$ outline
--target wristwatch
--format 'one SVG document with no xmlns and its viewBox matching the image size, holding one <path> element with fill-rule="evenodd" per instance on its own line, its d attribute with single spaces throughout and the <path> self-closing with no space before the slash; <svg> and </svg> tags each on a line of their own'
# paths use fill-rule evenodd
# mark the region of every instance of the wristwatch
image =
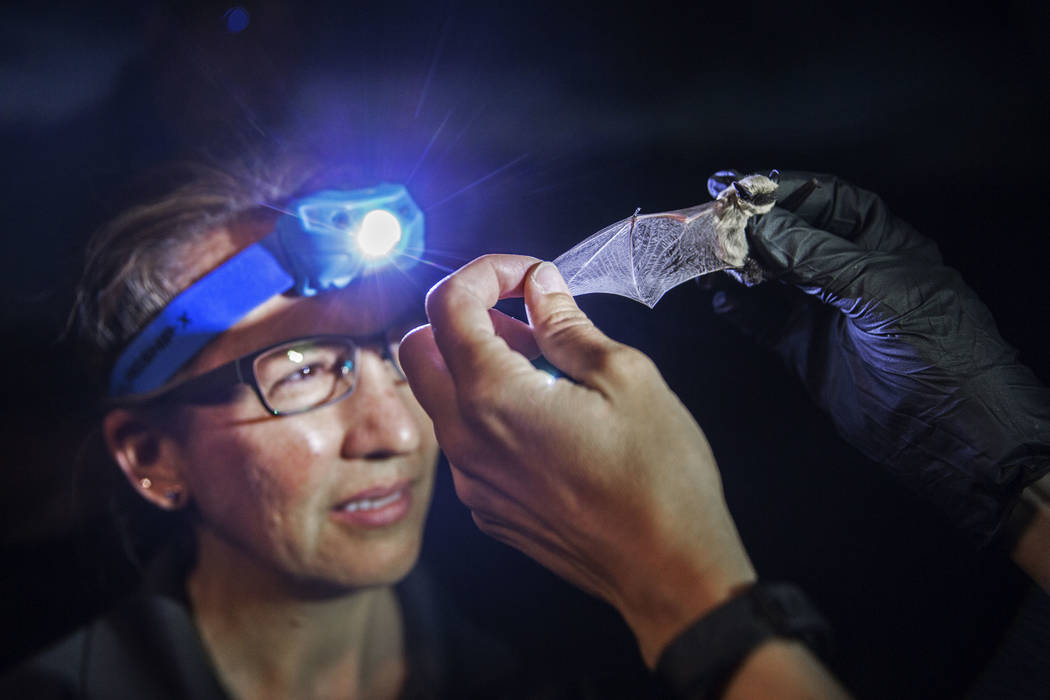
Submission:
<svg viewBox="0 0 1050 700">
<path fill-rule="evenodd" d="M 718 698 L 735 671 L 753 650 L 768 639 L 776 637 L 801 640 L 820 655 L 830 649 L 831 631 L 826 621 L 797 586 L 784 583 L 757 583 L 745 592 L 732 598 L 705 614 L 673 640 L 660 656 L 656 670 L 676 698 Z"/>
</svg>

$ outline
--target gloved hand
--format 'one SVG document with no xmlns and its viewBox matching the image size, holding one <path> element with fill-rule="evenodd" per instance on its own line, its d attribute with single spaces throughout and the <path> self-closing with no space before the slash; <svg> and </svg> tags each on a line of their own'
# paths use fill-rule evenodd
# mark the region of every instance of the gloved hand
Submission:
<svg viewBox="0 0 1050 700">
<path fill-rule="evenodd" d="M 885 465 L 928 496 L 982 545 L 992 540 L 1024 487 L 1050 470 L 1050 391 L 1018 360 L 1016 351 L 1001 338 L 990 312 L 954 270 L 945 266 L 934 243 L 891 214 L 878 196 L 826 175 L 784 173 L 777 194 L 778 206 L 758 220 L 749 234 L 751 254 L 772 280 L 750 288 L 729 282 L 714 296 L 714 308 L 747 333 L 768 345 L 794 370 L 816 402 L 829 413 L 840 434 L 869 457 Z M 714 195 L 732 176 L 720 172 L 708 182 Z"/>
</svg>

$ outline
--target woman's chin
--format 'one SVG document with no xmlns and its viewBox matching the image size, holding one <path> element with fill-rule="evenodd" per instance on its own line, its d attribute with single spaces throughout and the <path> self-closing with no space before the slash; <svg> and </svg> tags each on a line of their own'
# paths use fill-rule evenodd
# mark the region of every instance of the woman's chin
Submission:
<svg viewBox="0 0 1050 700">
<path fill-rule="evenodd" d="M 304 580 L 310 586 L 331 594 L 349 593 L 361 589 L 396 585 L 411 572 L 418 560 L 420 549 L 420 541 L 409 543 L 402 543 L 400 547 L 386 546 L 379 551 L 363 552 L 341 567 L 334 567 Z"/>
</svg>

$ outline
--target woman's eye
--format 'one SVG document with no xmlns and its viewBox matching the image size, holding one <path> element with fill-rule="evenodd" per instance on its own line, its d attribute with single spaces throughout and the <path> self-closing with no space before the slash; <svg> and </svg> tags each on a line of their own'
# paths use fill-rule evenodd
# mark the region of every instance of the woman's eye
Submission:
<svg viewBox="0 0 1050 700">
<path fill-rule="evenodd" d="M 326 368 L 320 363 L 313 363 L 315 364 L 306 365 L 299 367 L 284 377 L 278 382 L 278 386 L 285 384 L 291 384 L 300 383 L 320 376 L 325 372 Z"/>
</svg>

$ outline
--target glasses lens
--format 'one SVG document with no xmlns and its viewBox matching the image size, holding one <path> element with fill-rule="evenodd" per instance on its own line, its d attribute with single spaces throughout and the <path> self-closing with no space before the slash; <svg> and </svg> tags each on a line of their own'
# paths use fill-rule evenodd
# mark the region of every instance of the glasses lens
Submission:
<svg viewBox="0 0 1050 700">
<path fill-rule="evenodd" d="M 269 408 L 277 413 L 289 413 L 315 408 L 339 399 L 353 391 L 356 374 L 356 346 L 347 339 L 317 339 L 296 341 L 278 347 L 256 358 L 253 369 L 258 387 Z"/>
</svg>

